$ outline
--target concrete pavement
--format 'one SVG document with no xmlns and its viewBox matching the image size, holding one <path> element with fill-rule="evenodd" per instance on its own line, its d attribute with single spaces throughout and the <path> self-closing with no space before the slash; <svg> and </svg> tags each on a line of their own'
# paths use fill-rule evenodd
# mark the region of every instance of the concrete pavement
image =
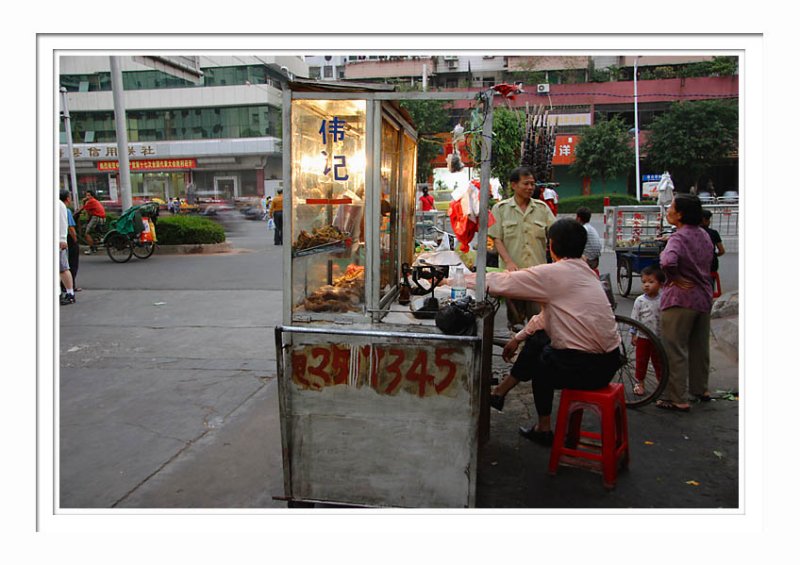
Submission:
<svg viewBox="0 0 800 565">
<path fill-rule="evenodd" d="M 61 308 L 59 407 L 59 499 L 61 508 L 286 508 L 271 497 L 283 494 L 281 453 L 272 327 L 279 323 L 282 292 L 273 282 L 280 279 L 280 249 L 269 244 L 261 223 L 248 222 L 232 231 L 233 252 L 222 256 L 156 257 L 119 266 L 98 255 L 82 261 L 79 282 L 83 289 L 76 305 Z M 581 470 L 564 469 L 554 478 L 546 474 L 548 450 L 519 437 L 516 428 L 534 415 L 530 387 L 519 386 L 511 395 L 503 413 L 492 412 L 491 439 L 480 461 L 479 506 L 495 508 L 735 508 L 739 505 L 739 401 L 721 399 L 694 407 L 688 415 L 665 412 L 651 406 L 629 411 L 632 454 L 631 470 L 622 474 L 615 491 L 606 492 L 599 476 Z M 738 365 L 717 342 L 712 353 L 712 391 L 738 391 Z M 498 374 L 505 369 L 497 351 L 494 360 Z"/>
</svg>

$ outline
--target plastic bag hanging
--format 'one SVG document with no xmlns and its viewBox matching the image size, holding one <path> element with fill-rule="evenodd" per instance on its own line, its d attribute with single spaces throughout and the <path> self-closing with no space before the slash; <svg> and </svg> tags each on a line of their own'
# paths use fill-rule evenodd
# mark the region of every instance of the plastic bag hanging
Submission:
<svg viewBox="0 0 800 565">
<path fill-rule="evenodd" d="M 453 194 L 454 200 L 450 203 L 449 214 L 452 229 L 460 244 L 459 249 L 465 253 L 469 251 L 469 245 L 479 230 L 478 218 L 479 212 L 479 197 L 480 181 L 474 178 L 464 190 Z M 488 215 L 488 226 L 492 226 L 495 222 L 493 214 L 489 210 Z"/>
<path fill-rule="evenodd" d="M 452 173 L 456 173 L 462 170 L 464 167 L 458 148 L 458 144 L 464 141 L 464 127 L 457 123 L 453 131 L 452 145 L 453 147 L 453 153 L 447 155 L 446 160 L 448 171 Z"/>
</svg>

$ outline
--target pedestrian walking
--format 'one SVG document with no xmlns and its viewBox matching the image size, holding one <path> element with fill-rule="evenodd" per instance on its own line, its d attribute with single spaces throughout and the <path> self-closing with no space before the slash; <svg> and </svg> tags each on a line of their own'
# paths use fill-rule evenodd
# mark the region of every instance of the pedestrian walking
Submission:
<svg viewBox="0 0 800 565">
<path fill-rule="evenodd" d="M 69 199 L 69 190 L 61 190 L 59 196 L 58 208 L 59 212 L 59 274 L 61 282 L 64 286 L 65 290 L 64 295 L 60 297 L 60 305 L 66 305 L 76 303 L 74 291 L 72 275 L 69 268 L 68 249 L 68 237 L 69 229 L 68 212 L 65 201 Z"/>
<path fill-rule="evenodd" d="M 270 216 L 274 223 L 275 228 L 274 241 L 274 245 L 282 245 L 283 233 L 283 189 L 278 189 L 275 197 L 271 203 L 271 211 Z"/>
</svg>

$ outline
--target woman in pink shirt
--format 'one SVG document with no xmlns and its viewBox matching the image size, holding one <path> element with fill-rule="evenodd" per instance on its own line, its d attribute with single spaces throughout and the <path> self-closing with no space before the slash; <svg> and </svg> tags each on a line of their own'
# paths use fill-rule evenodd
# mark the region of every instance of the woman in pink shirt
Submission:
<svg viewBox="0 0 800 565">
<path fill-rule="evenodd" d="M 613 312 L 598 277 L 581 257 L 587 240 L 586 231 L 580 223 L 571 218 L 558 220 L 550 227 L 550 253 L 554 262 L 511 272 L 487 273 L 487 291 L 494 296 L 534 301 L 541 304 L 542 311 L 532 318 L 525 327 L 508 342 L 503 351 L 503 358 L 509 362 L 521 344 L 525 343 L 508 376 L 494 389 L 489 401 L 494 408 L 502 410 L 505 395 L 521 381 L 531 380 L 538 421 L 536 426 L 519 428 L 520 434 L 537 443 L 551 446 L 553 439 L 551 420 L 554 390 L 562 388 L 592 390 L 607 386 L 621 364 L 620 337 Z M 466 276 L 468 287 L 474 288 L 476 274 L 470 273 Z"/>
</svg>

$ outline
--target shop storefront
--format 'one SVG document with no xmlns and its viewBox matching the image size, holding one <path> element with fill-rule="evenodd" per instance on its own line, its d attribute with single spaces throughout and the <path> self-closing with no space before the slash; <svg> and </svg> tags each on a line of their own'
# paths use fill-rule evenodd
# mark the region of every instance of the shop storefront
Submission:
<svg viewBox="0 0 800 565">
<path fill-rule="evenodd" d="M 229 140 L 213 142 L 175 142 L 131 143 L 128 150 L 130 166 L 131 194 L 134 201 L 157 198 L 166 201 L 172 197 L 186 197 L 190 185 L 198 197 L 206 196 L 230 200 L 260 196 L 275 193 L 273 185 L 281 174 L 280 154 L 276 150 L 276 140 L 270 139 L 253 140 Z M 93 190 L 101 201 L 119 201 L 119 168 L 116 144 L 75 144 L 73 150 L 79 197 L 83 196 L 87 190 Z M 60 186 L 65 189 L 70 186 L 69 164 L 66 145 L 61 145 Z"/>
</svg>

